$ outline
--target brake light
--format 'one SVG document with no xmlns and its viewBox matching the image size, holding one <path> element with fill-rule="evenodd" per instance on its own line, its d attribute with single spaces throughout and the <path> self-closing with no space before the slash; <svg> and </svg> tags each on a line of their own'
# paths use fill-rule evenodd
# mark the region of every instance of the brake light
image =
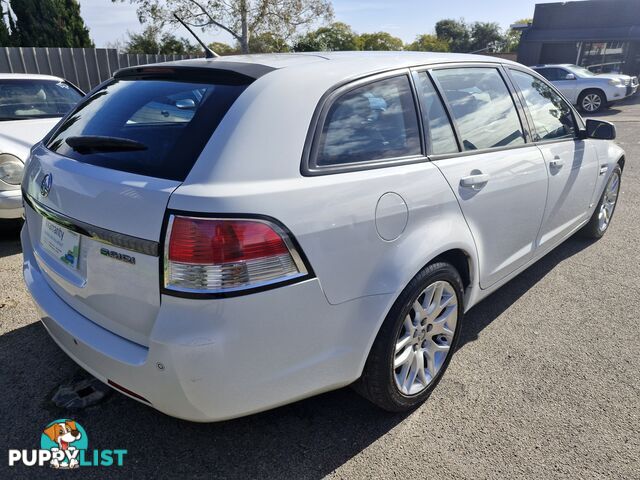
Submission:
<svg viewBox="0 0 640 480">
<path fill-rule="evenodd" d="M 287 233 L 273 222 L 255 219 L 215 219 L 172 215 L 169 220 L 165 245 L 164 272 L 165 289 L 193 293 L 222 293 L 249 289 L 281 282 L 304 276 L 308 273 L 302 260 Z"/>
</svg>

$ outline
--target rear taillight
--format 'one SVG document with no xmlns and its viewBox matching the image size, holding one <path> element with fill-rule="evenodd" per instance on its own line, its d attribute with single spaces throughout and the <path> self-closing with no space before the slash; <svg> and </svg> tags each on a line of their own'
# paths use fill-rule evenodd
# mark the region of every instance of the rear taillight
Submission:
<svg viewBox="0 0 640 480">
<path fill-rule="evenodd" d="M 288 234 L 273 222 L 260 219 L 239 219 L 205 218 L 170 215 L 165 242 L 164 267 L 164 285 L 167 290 L 190 293 L 214 294 L 247 290 L 292 280 L 307 275 L 308 271 Z"/>
</svg>

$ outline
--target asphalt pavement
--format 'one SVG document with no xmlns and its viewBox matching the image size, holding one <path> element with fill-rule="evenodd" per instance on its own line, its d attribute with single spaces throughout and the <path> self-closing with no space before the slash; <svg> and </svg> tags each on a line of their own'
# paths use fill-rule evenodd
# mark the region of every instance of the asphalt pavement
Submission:
<svg viewBox="0 0 640 480">
<path fill-rule="evenodd" d="M 114 392 L 99 404 L 74 413 L 52 405 L 51 396 L 58 386 L 83 373 L 48 337 L 23 286 L 18 227 L 2 224 L 0 234 L 0 407 L 2 418 L 0 478 L 45 478 L 52 476 L 95 478 L 232 478 L 315 479 L 324 477 L 356 479 L 383 478 L 469 479 L 492 478 L 640 478 L 640 165 L 640 95 L 600 115 L 618 125 L 618 142 L 628 151 L 620 200 L 609 232 L 596 243 L 573 237 L 473 309 L 466 315 L 462 341 L 444 378 L 427 403 L 409 415 L 392 415 L 378 410 L 347 388 L 246 418 L 214 424 L 197 424 L 176 420 Z M 35 467 L 8 468 L 7 449 L 38 449 L 42 427 L 55 418 L 74 417 L 87 431 L 90 449 L 127 449 L 124 467 L 83 467 L 75 473 Z"/>
</svg>

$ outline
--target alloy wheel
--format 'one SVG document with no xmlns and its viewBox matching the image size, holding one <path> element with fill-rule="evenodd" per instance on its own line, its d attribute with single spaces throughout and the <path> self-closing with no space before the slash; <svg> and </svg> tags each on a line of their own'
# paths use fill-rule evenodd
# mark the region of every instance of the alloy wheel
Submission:
<svg viewBox="0 0 640 480">
<path fill-rule="evenodd" d="M 611 176 L 604 192 L 600 208 L 598 219 L 598 227 L 600 232 L 604 232 L 609 226 L 618 197 L 620 185 L 620 174 L 616 171 Z"/>
<path fill-rule="evenodd" d="M 445 281 L 436 281 L 423 290 L 413 303 L 404 320 L 396 341 L 393 368 L 396 387 L 405 395 L 415 395 L 425 390 L 436 377 L 443 365 L 450 351 L 458 318 L 458 302 L 455 290 L 452 285 Z"/>
<path fill-rule="evenodd" d="M 593 112 L 598 111 L 602 104 L 602 99 L 600 95 L 596 93 L 586 94 L 582 101 L 582 106 L 585 111 L 589 112 Z"/>
</svg>

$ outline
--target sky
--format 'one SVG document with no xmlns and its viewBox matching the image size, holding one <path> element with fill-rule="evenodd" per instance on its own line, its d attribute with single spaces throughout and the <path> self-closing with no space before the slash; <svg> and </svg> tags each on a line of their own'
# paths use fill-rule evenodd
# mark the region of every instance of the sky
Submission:
<svg viewBox="0 0 640 480">
<path fill-rule="evenodd" d="M 406 42 L 413 41 L 418 34 L 433 33 L 435 23 L 442 18 L 464 18 L 467 22 L 484 21 L 497 22 L 505 29 L 517 19 L 533 17 L 535 3 L 550 3 L 555 0 L 400 0 L 393 1 L 374 0 L 333 0 L 335 20 L 347 23 L 358 33 L 381 31 L 386 31 Z M 118 41 L 124 41 L 127 37 L 127 32 L 138 32 L 142 30 L 137 18 L 135 5 L 131 5 L 128 1 L 115 3 L 110 0 L 79 0 L 82 15 L 90 30 L 90 34 L 97 47 L 103 47 Z M 201 35 L 206 42 L 217 41 L 233 43 L 229 35 L 223 32 L 207 31 Z M 177 28 L 173 33 L 187 37 L 189 33 Z"/>
</svg>

